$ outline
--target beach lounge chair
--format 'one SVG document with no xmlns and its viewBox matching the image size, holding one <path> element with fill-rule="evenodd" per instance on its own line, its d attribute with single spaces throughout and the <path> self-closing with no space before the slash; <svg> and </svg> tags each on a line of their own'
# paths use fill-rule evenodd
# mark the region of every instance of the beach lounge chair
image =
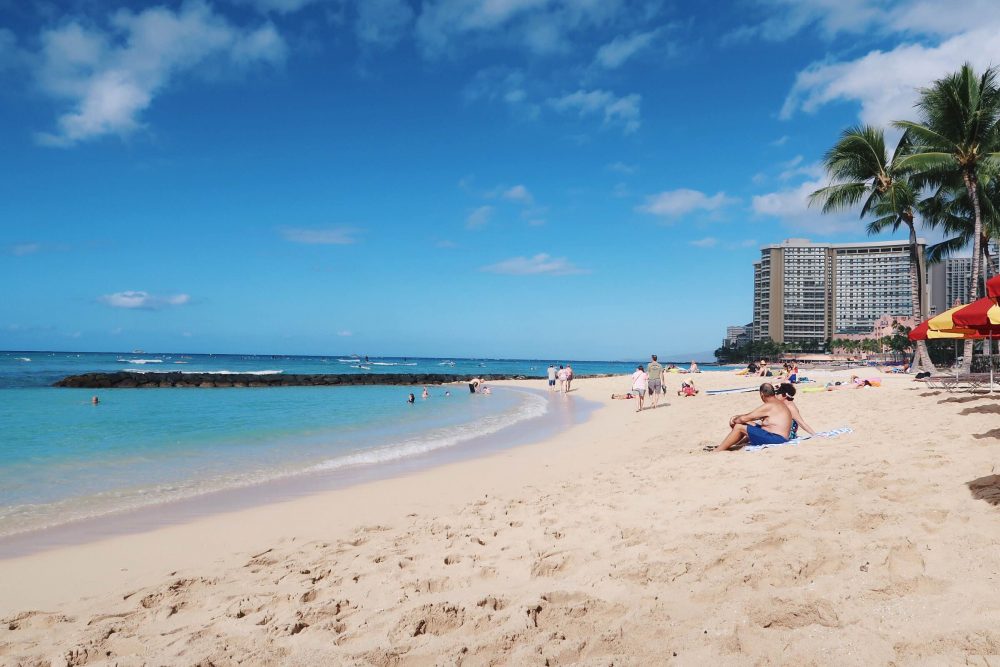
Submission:
<svg viewBox="0 0 1000 667">
<path fill-rule="evenodd" d="M 972 373 L 968 374 L 942 374 L 921 378 L 917 378 L 913 381 L 925 384 L 928 388 L 952 392 L 965 390 L 967 391 L 988 390 L 990 386 L 990 375 L 986 373 Z"/>
</svg>

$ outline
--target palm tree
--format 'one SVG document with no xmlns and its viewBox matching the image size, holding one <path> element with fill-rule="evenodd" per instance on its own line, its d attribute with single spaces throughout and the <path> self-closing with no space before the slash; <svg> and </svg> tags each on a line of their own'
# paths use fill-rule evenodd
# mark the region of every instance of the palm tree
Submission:
<svg viewBox="0 0 1000 667">
<path fill-rule="evenodd" d="M 936 81 L 929 87 L 921 90 L 917 107 L 921 122 L 897 121 L 894 125 L 904 130 L 913 144 L 910 154 L 902 157 L 899 163 L 901 169 L 923 175 L 930 181 L 947 180 L 949 175 L 960 174 L 971 204 L 974 222 L 971 242 L 973 243 L 970 300 L 978 298 L 981 266 L 982 210 L 978 189 L 980 167 L 1000 160 L 1000 103 L 1000 89 L 997 84 L 997 70 L 989 67 L 981 76 L 977 76 L 971 65 L 967 63 L 959 71 Z M 962 371 L 968 372 L 971 368 L 973 341 L 966 341 Z"/>
<path fill-rule="evenodd" d="M 929 227 L 939 228 L 947 234 L 948 238 L 927 248 L 927 261 L 935 263 L 973 244 L 975 227 L 973 207 L 966 188 L 957 173 L 948 182 L 939 183 L 931 194 L 920 202 L 919 209 L 924 224 Z M 977 188 L 982 218 L 980 248 L 983 253 L 983 273 L 985 278 L 989 277 L 990 269 L 989 240 L 1000 238 L 1000 181 L 991 169 L 980 168 Z"/>
<path fill-rule="evenodd" d="M 821 203 L 823 214 L 852 208 L 861 203 L 860 218 L 873 217 L 867 226 L 868 234 L 876 234 L 889 229 L 896 232 L 902 225 L 907 228 L 909 235 L 911 286 L 911 311 L 917 318 L 926 319 L 928 315 L 925 284 L 926 276 L 923 253 L 918 243 L 915 222 L 918 189 L 907 173 L 899 168 L 900 159 L 910 150 L 910 143 L 905 133 L 890 157 L 887 152 L 884 133 L 881 129 L 866 125 L 849 127 L 824 156 L 823 163 L 832 180 L 832 184 L 810 194 L 810 205 Z M 935 371 L 924 341 L 918 341 L 913 367 Z"/>
</svg>

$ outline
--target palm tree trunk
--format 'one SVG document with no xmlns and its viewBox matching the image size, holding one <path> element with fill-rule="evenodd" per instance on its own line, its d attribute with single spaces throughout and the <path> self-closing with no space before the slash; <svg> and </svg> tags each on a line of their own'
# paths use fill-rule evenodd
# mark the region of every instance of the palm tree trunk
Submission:
<svg viewBox="0 0 1000 667">
<path fill-rule="evenodd" d="M 979 296 L 980 266 L 982 255 L 981 241 L 982 233 L 982 224 L 981 211 L 977 188 L 977 177 L 974 167 L 966 167 L 963 171 L 963 178 L 973 206 L 974 214 L 973 247 L 970 286 L 970 302 L 977 300 Z M 974 340 L 965 340 L 963 364 L 960 370 L 964 373 L 969 373 L 971 369 Z"/>
<path fill-rule="evenodd" d="M 910 253 L 910 269 L 913 276 L 911 283 L 911 311 L 916 321 L 921 322 L 928 318 L 928 307 L 925 288 L 926 270 L 923 253 L 919 246 L 915 226 L 911 217 L 904 221 L 908 225 Z M 938 372 L 929 356 L 925 341 L 919 340 L 916 345 L 912 369 L 916 371 L 929 371 L 933 373 Z"/>
</svg>

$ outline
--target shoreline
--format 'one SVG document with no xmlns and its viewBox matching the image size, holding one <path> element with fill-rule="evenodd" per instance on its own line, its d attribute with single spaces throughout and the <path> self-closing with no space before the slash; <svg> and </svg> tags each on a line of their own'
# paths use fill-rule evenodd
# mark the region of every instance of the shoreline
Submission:
<svg viewBox="0 0 1000 667">
<path fill-rule="evenodd" d="M 0 562 L 0 662 L 28 662 L 59 654 L 131 663 L 363 664 L 508 663 L 838 664 L 843 665 L 988 662 L 1000 645 L 1000 616 L 990 584 L 1000 571 L 1000 539 L 995 534 L 1000 478 L 995 472 L 995 419 L 1000 400 L 990 395 L 958 395 L 929 391 L 908 378 L 885 375 L 880 388 L 807 393 L 795 401 L 817 431 L 851 425 L 854 433 L 819 442 L 755 452 L 704 454 L 702 446 L 722 440 L 728 415 L 748 411 L 759 399 L 750 393 L 680 398 L 668 392 L 666 407 L 634 413 L 634 401 L 612 401 L 628 379 L 612 378 L 582 381 L 572 393 L 601 404 L 589 419 L 538 442 L 397 477 Z M 702 390 L 752 386 L 760 380 L 704 372 L 697 382 Z"/>
<path fill-rule="evenodd" d="M 488 455 L 505 449 L 535 443 L 553 435 L 556 431 L 584 422 L 598 405 L 582 399 L 565 401 L 545 390 L 502 382 L 492 384 L 502 391 L 524 392 L 545 398 L 547 403 L 544 414 L 516 421 L 490 433 L 477 435 L 454 444 L 378 462 L 353 464 L 328 470 L 318 469 L 314 466 L 252 483 L 202 491 L 193 495 L 156 501 L 136 507 L 110 510 L 96 515 L 77 518 L 58 524 L 29 528 L 0 536 L 0 561 L 30 555 L 55 548 L 68 547 L 107 538 L 145 532 L 210 516 L 291 500 L 310 495 L 415 473 L 429 468 Z M 372 449 L 362 449 L 342 456 L 364 455 Z"/>
</svg>

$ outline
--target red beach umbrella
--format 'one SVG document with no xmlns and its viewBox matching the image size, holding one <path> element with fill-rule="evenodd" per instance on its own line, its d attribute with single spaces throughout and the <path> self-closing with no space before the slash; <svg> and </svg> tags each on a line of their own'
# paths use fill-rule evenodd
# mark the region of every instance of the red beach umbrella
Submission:
<svg viewBox="0 0 1000 667">
<path fill-rule="evenodd" d="M 957 329 L 939 330 L 930 328 L 929 321 L 925 321 L 912 329 L 908 335 L 909 339 L 914 341 L 919 340 L 948 339 L 980 339 L 984 337 L 981 333 L 973 329 Z"/>
<path fill-rule="evenodd" d="M 986 286 L 987 296 L 1000 301 L 1000 275 L 997 275 L 987 281 Z"/>
<path fill-rule="evenodd" d="M 984 334 L 1000 335 L 1000 306 L 995 298 L 986 297 L 959 308 L 950 313 L 954 328 L 965 328 L 974 329 Z"/>
</svg>

